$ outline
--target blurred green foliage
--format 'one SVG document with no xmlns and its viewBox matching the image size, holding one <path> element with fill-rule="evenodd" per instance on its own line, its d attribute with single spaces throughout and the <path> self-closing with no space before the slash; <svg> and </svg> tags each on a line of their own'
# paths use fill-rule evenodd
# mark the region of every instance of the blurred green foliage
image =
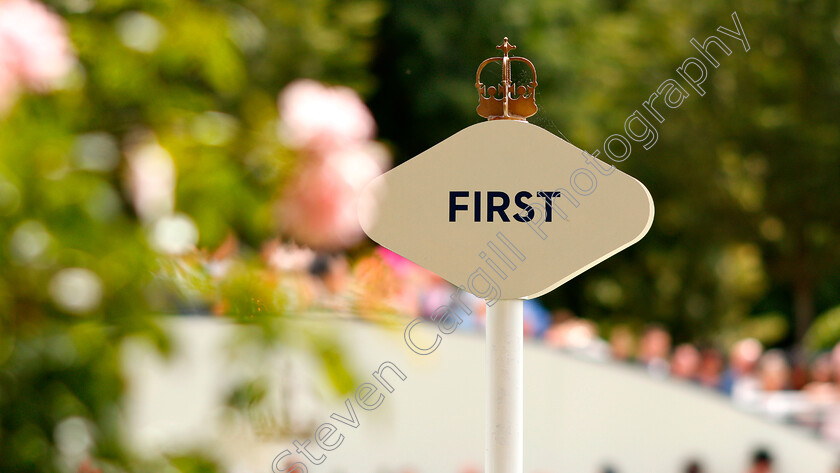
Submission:
<svg viewBox="0 0 840 473">
<path fill-rule="evenodd" d="M 840 338 L 840 306 L 836 306 L 826 311 L 818 316 L 813 323 L 806 334 L 805 341 L 807 346 L 814 351 L 831 350 Z"/>
<path fill-rule="evenodd" d="M 284 301 L 254 267 L 237 268 L 219 288 L 149 248 L 148 229 L 133 205 L 129 166 L 123 158 L 137 143 L 156 142 L 172 157 L 176 176 L 175 210 L 195 222 L 202 247 L 215 248 L 232 232 L 253 249 L 277 233 L 270 206 L 296 157 L 276 139 L 277 94 L 289 81 L 302 76 L 347 85 L 368 93 L 376 84 L 368 68 L 383 4 L 372 0 L 294 2 L 155 0 L 50 1 L 47 5 L 65 19 L 79 63 L 61 90 L 45 96 L 25 95 L 0 122 L 0 420 L 0 472 L 70 471 L 80 459 L 61 432 L 71 432 L 73 438 L 91 438 L 92 471 L 161 471 L 169 466 L 181 471 L 215 471 L 213 461 L 199 457 L 137 460 L 124 445 L 120 411 L 124 385 L 119 364 L 122 339 L 145 335 L 164 351 L 173 349 L 153 313 L 181 311 L 191 298 L 157 276 L 192 278 L 196 292 L 219 291 L 235 320 L 257 324 L 265 346 L 289 336 L 275 316 L 284 312 Z M 346 390 L 349 374 L 328 335 L 310 337 L 313 353 L 329 365 L 328 375 L 340 390 Z M 96 304 L 75 308 L 72 302 L 81 288 Z"/>
<path fill-rule="evenodd" d="M 370 102 L 386 138 L 394 142 L 404 161 L 478 120 L 473 77 L 480 60 L 498 54 L 494 47 L 507 35 L 518 48 L 514 53 L 532 59 L 538 71 L 537 103 L 541 110 L 529 120 L 592 153 L 610 134 L 622 132 L 625 119 L 667 79 L 678 79 L 691 96 L 676 111 L 665 108 L 657 144 L 647 152 L 635 143 L 630 158 L 615 165 L 646 183 L 657 206 L 652 231 L 639 243 L 542 298 L 548 307 L 569 307 L 578 314 L 608 323 L 662 323 L 680 340 L 719 342 L 752 316 L 772 312 L 785 314 L 786 322 L 775 342 L 788 344 L 800 341 L 815 313 L 840 303 L 840 185 L 840 63 L 835 59 L 840 37 L 840 4 L 830 0 L 770 0 L 683 2 L 656 0 L 633 1 L 615 0 L 555 2 L 542 0 L 471 2 L 422 1 L 394 2 L 382 26 L 383 39 L 373 69 L 383 82 Z M 703 97 L 688 87 L 675 71 L 688 56 L 701 57 L 689 42 L 692 37 L 701 42 L 714 33 L 734 51 L 729 57 L 711 48 L 722 65 L 710 69 Z M 747 53 L 738 41 L 715 31 L 719 25 L 734 30 L 732 12 L 736 10 L 751 47 Z"/>
</svg>

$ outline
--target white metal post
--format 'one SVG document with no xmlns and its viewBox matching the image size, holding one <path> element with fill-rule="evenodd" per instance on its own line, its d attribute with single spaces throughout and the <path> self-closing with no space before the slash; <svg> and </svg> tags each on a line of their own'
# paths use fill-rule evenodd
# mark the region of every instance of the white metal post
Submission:
<svg viewBox="0 0 840 473">
<path fill-rule="evenodd" d="M 486 317 L 486 373 L 487 379 L 485 461 L 485 473 L 523 473 L 523 300 L 498 300 L 495 304 L 487 306 Z"/>
</svg>

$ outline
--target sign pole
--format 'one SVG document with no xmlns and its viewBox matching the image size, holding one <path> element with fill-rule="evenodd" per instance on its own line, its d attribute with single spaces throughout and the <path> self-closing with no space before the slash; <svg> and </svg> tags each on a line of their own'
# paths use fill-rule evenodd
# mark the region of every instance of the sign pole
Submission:
<svg viewBox="0 0 840 473">
<path fill-rule="evenodd" d="M 487 381 L 485 441 L 485 473 L 523 473 L 523 448 L 524 442 L 523 413 L 523 299 L 502 299 L 486 305 L 486 375 Z M 507 120 L 524 121 L 537 111 L 535 101 L 536 71 L 531 62 L 523 57 L 511 58 L 508 53 L 517 48 L 505 37 L 502 44 L 496 47 L 503 52 L 503 57 L 487 59 L 480 64 L 476 74 L 476 87 L 479 93 L 478 114 L 490 120 Z M 519 88 L 520 101 L 511 103 L 512 95 L 516 87 L 511 78 L 511 64 L 515 60 L 530 66 L 533 76 L 531 83 Z M 498 88 L 494 87 L 487 88 L 481 81 L 481 73 L 485 66 L 492 62 L 502 62 L 502 81 Z M 496 96 L 500 91 L 503 95 L 500 102 Z"/>
<path fill-rule="evenodd" d="M 476 71 L 475 86 L 478 96 L 477 114 L 489 120 L 470 126 L 370 182 L 358 197 L 359 221 L 366 234 L 379 244 L 432 271 L 459 288 L 489 300 L 486 313 L 486 360 L 485 473 L 522 473 L 524 465 L 523 390 L 523 300 L 537 298 L 643 238 L 653 222 L 653 200 L 643 183 L 526 120 L 538 112 L 536 101 L 537 73 L 531 60 L 509 54 L 517 48 L 506 39 L 496 48 L 504 54 L 483 60 Z M 483 83 L 482 71 L 490 64 L 501 67 L 502 78 Z M 585 201 L 586 212 L 574 211 Z M 510 73 L 513 65 L 525 75 Z M 576 212 L 567 220 L 567 212 Z"/>
<path fill-rule="evenodd" d="M 487 306 L 486 321 L 486 375 L 487 379 L 485 457 L 485 473 L 522 473 L 523 467 L 523 300 L 519 299 L 510 300 L 499 300 Z"/>
</svg>

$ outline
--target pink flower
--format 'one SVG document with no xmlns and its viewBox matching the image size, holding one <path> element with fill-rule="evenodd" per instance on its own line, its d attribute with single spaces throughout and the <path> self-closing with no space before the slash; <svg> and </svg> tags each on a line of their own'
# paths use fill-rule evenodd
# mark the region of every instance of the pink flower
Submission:
<svg viewBox="0 0 840 473">
<path fill-rule="evenodd" d="M 413 283 L 422 286 L 429 284 L 438 282 L 440 278 L 432 272 L 392 251 L 384 247 L 379 246 L 375 251 L 376 253 L 397 276 L 406 279 L 413 279 Z"/>
<path fill-rule="evenodd" d="M 137 213 L 144 222 L 152 222 L 173 212 L 175 199 L 176 171 L 171 155 L 152 138 L 147 141 L 135 145 L 126 150 L 127 168 L 127 185 L 130 191 L 131 199 Z"/>
<path fill-rule="evenodd" d="M 38 91 L 45 91 L 54 87 L 57 81 L 66 75 L 71 69 L 75 61 L 64 23 L 59 16 L 49 11 L 43 4 L 30 0 L 2 0 L 0 4 L 0 56 L 1 68 L 11 75 L 25 87 Z M 0 79 L 8 83 L 9 77 Z M 4 84 L 0 83 L 0 93 Z"/>
<path fill-rule="evenodd" d="M 18 88 L 17 79 L 14 74 L 12 69 L 6 65 L 6 58 L 10 57 L 11 53 L 9 46 L 4 42 L 0 40 L 0 113 L 7 110 L 12 104 L 17 95 Z"/>
<path fill-rule="evenodd" d="M 413 271 L 418 267 L 415 263 L 384 247 L 378 246 L 374 252 L 397 274 L 401 276 L 405 275 Z"/>
<path fill-rule="evenodd" d="M 358 195 L 363 186 L 382 172 L 386 161 L 384 151 L 373 142 L 367 146 L 340 150 L 323 157 L 304 162 L 298 172 L 287 185 L 279 205 L 281 214 L 283 231 L 300 243 L 319 249 L 337 249 L 352 246 L 362 239 L 363 233 L 358 221 L 356 208 Z"/>
<path fill-rule="evenodd" d="M 371 139 L 375 132 L 375 122 L 367 107 L 353 90 L 345 87 L 326 87 L 312 80 L 299 80 L 288 85 L 280 95 L 278 102 L 281 118 L 279 129 L 280 137 L 296 148 L 327 152 L 350 146 L 354 147 L 362 144 Z"/>
</svg>

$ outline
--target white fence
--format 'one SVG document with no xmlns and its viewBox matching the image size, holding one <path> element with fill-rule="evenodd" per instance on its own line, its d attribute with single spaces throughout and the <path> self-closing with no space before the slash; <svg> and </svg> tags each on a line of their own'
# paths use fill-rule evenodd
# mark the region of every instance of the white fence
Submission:
<svg viewBox="0 0 840 473">
<path fill-rule="evenodd" d="M 234 326 L 209 318 L 178 318 L 171 321 L 178 348 L 173 360 L 164 361 L 141 344 L 127 348 L 124 361 L 129 371 L 129 423 L 135 444 L 147 452 L 205 447 L 223 459 L 235 473 L 270 473 L 272 459 L 284 449 L 296 450 L 291 441 L 305 442 L 320 423 L 333 422 L 345 440 L 336 450 L 325 452 L 311 442 L 310 450 L 325 457 L 317 467 L 298 455 L 310 472 L 431 473 L 459 473 L 471 467 L 480 471 L 483 456 L 484 380 L 484 346 L 480 334 L 458 332 L 444 337 L 436 352 L 422 357 L 406 348 L 401 327 L 391 329 L 349 320 L 299 322 L 308 329 L 334 331 L 344 346 L 350 366 L 358 373 L 358 382 L 378 385 L 371 374 L 384 362 L 391 362 L 408 377 L 405 381 L 387 373 L 395 392 L 379 389 L 386 399 L 376 410 L 365 411 L 352 401 L 359 425 L 355 428 L 330 420 L 331 413 L 349 417 L 344 397 L 332 395 L 317 364 L 304 354 L 287 350 L 266 358 L 255 351 L 230 349 Z M 758 446 L 768 448 L 776 460 L 775 473 L 831 473 L 836 465 L 833 450 L 809 432 L 736 410 L 725 397 L 690 385 L 650 378 L 641 370 L 622 364 L 585 361 L 535 344 L 525 344 L 525 473 L 597 473 L 608 463 L 619 473 L 679 473 L 690 459 L 698 459 L 709 473 L 744 473 L 750 455 Z M 267 406 L 251 412 L 250 419 L 222 406 L 232 385 L 261 373 L 269 373 Z M 433 332 L 416 334 L 432 341 Z M 233 351 L 238 355 L 233 362 L 227 355 Z"/>
</svg>

